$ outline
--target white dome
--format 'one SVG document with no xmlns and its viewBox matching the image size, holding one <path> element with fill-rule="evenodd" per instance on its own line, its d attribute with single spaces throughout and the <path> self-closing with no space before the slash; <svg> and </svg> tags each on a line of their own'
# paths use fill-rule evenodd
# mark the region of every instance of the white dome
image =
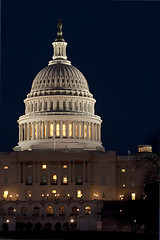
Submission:
<svg viewBox="0 0 160 240">
<path fill-rule="evenodd" d="M 21 116 L 18 121 L 19 125 L 19 139 L 18 146 L 13 149 L 16 151 L 39 149 L 65 149 L 98 150 L 103 149 L 101 141 L 101 118 L 95 114 L 95 100 L 89 90 L 88 84 L 86 79 L 82 73 L 78 69 L 71 65 L 71 62 L 67 60 L 66 49 L 67 44 L 64 40 L 61 32 L 58 33 L 56 40 L 52 44 L 54 49 L 54 53 L 52 59 L 49 63 L 49 65 L 42 69 L 36 76 L 33 81 L 30 93 L 29 93 L 24 101 L 25 105 L 25 115 Z"/>
</svg>

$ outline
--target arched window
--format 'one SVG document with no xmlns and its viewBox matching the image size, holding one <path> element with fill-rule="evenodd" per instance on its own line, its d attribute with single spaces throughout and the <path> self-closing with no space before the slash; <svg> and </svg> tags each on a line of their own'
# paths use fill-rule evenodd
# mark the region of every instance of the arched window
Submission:
<svg viewBox="0 0 160 240">
<path fill-rule="evenodd" d="M 63 110 L 65 110 L 66 109 L 66 105 L 64 100 L 63 105 Z"/>
<path fill-rule="evenodd" d="M 79 209 L 75 206 L 73 207 L 72 208 L 72 216 L 78 215 L 79 211 Z"/>
<path fill-rule="evenodd" d="M 85 215 L 91 215 L 91 208 L 88 206 L 86 206 L 85 209 Z"/>
<path fill-rule="evenodd" d="M 8 210 L 8 216 L 14 216 L 14 211 L 13 207 L 9 207 Z"/>
<path fill-rule="evenodd" d="M 59 111 L 59 101 L 57 101 L 57 108 Z"/>
<path fill-rule="evenodd" d="M 56 125 L 56 136 L 59 137 L 60 135 L 60 124 L 58 122 Z"/>
<path fill-rule="evenodd" d="M 33 211 L 33 215 L 36 217 L 39 217 L 40 211 L 39 207 L 34 207 Z"/>
<path fill-rule="evenodd" d="M 47 179 L 46 175 L 43 175 L 41 179 L 41 183 L 39 184 L 43 185 L 47 185 Z"/>
<path fill-rule="evenodd" d="M 59 216 L 65 216 L 65 209 L 62 205 L 59 209 Z"/>
<path fill-rule="evenodd" d="M 82 107 L 82 103 L 80 101 L 80 111 L 83 111 Z"/>
<path fill-rule="evenodd" d="M 63 123 L 62 128 L 62 133 L 63 137 L 66 137 L 66 124 Z"/>
<path fill-rule="evenodd" d="M 53 208 L 50 206 L 49 205 L 46 209 L 46 215 L 47 217 L 52 216 L 53 216 Z"/>
<path fill-rule="evenodd" d="M 23 206 L 21 209 L 21 213 L 20 211 L 21 216 L 26 216 L 27 215 L 27 211 L 26 207 Z"/>
</svg>

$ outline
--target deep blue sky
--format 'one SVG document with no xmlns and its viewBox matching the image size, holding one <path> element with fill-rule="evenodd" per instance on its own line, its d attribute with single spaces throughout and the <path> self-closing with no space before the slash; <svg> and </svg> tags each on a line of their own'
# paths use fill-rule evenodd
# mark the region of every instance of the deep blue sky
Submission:
<svg viewBox="0 0 160 240">
<path fill-rule="evenodd" d="M 24 112 L 24 105 L 23 101 L 30 90 L 32 82 L 35 76 L 40 70 L 47 65 L 52 56 L 52 43 L 56 37 L 57 27 L 57 21 L 60 17 L 63 22 L 63 32 L 64 38 L 68 43 L 67 52 L 68 58 L 76 68 L 82 71 L 88 81 L 92 93 L 97 101 L 96 106 L 96 113 L 102 117 L 102 140 L 106 150 L 116 150 L 118 154 L 127 154 L 128 148 L 133 153 L 137 151 L 137 145 L 147 143 L 150 134 L 155 132 L 160 122 L 160 93 L 160 2 L 126 2 L 84 1 L 78 3 L 77 1 L 29 0 L 2 0 L 2 11 L 1 26 L 2 32 L 1 71 L 1 103 L 0 114 L 1 118 L 0 151 L 12 150 L 18 141 L 18 127 L 17 120 Z"/>
</svg>

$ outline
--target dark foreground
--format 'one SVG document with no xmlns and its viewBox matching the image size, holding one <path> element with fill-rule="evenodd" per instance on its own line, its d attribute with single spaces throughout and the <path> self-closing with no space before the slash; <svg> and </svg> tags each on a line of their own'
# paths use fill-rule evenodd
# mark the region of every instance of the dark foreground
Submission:
<svg viewBox="0 0 160 240">
<path fill-rule="evenodd" d="M 78 232 L 46 232 L 40 233 L 36 232 L 30 233 L 18 233 L 12 232 L 4 233 L 0 233 L 0 239 L 25 239 L 37 239 L 41 240 L 46 239 L 53 239 L 57 240 L 60 239 L 67 240 L 74 239 L 72 240 L 90 239 L 90 240 L 94 238 L 95 239 L 102 240 L 100 239 L 109 240 L 158 240 L 159 238 L 158 233 L 156 236 L 151 234 L 134 233 L 110 232 L 80 232 L 76 231 Z"/>
</svg>

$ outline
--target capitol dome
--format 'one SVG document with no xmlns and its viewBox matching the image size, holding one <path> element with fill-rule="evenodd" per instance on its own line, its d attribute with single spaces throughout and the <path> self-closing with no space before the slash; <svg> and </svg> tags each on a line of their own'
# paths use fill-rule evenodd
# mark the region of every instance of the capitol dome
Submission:
<svg viewBox="0 0 160 240">
<path fill-rule="evenodd" d="M 46 95 L 49 90 L 49 94 L 56 94 L 58 89 L 59 90 L 66 90 L 62 92 L 64 93 L 62 94 L 67 94 L 71 93 L 70 90 L 72 90 L 76 91 L 78 95 L 84 95 L 90 97 L 92 96 L 90 92 L 89 93 L 89 89 L 87 81 L 84 76 L 78 69 L 71 65 L 67 64 L 60 63 L 56 63 L 48 66 L 42 69 L 36 76 L 32 84 L 31 92 L 30 96 L 34 96 L 36 94 L 41 94 L 39 93 L 45 91 Z"/>
<path fill-rule="evenodd" d="M 25 115 L 21 116 L 18 121 L 19 127 L 19 140 L 18 145 L 14 149 L 15 151 L 34 150 L 55 149 L 103 150 L 101 139 L 101 118 L 95 114 L 95 100 L 89 90 L 89 87 L 86 79 L 82 73 L 67 60 L 66 51 L 67 44 L 63 38 L 62 29 L 62 23 L 59 19 L 57 37 L 53 43 L 53 56 L 51 61 L 49 61 L 48 66 L 44 67 L 36 76 L 33 81 L 30 93 L 29 93 L 24 101 L 25 105 Z"/>
</svg>

